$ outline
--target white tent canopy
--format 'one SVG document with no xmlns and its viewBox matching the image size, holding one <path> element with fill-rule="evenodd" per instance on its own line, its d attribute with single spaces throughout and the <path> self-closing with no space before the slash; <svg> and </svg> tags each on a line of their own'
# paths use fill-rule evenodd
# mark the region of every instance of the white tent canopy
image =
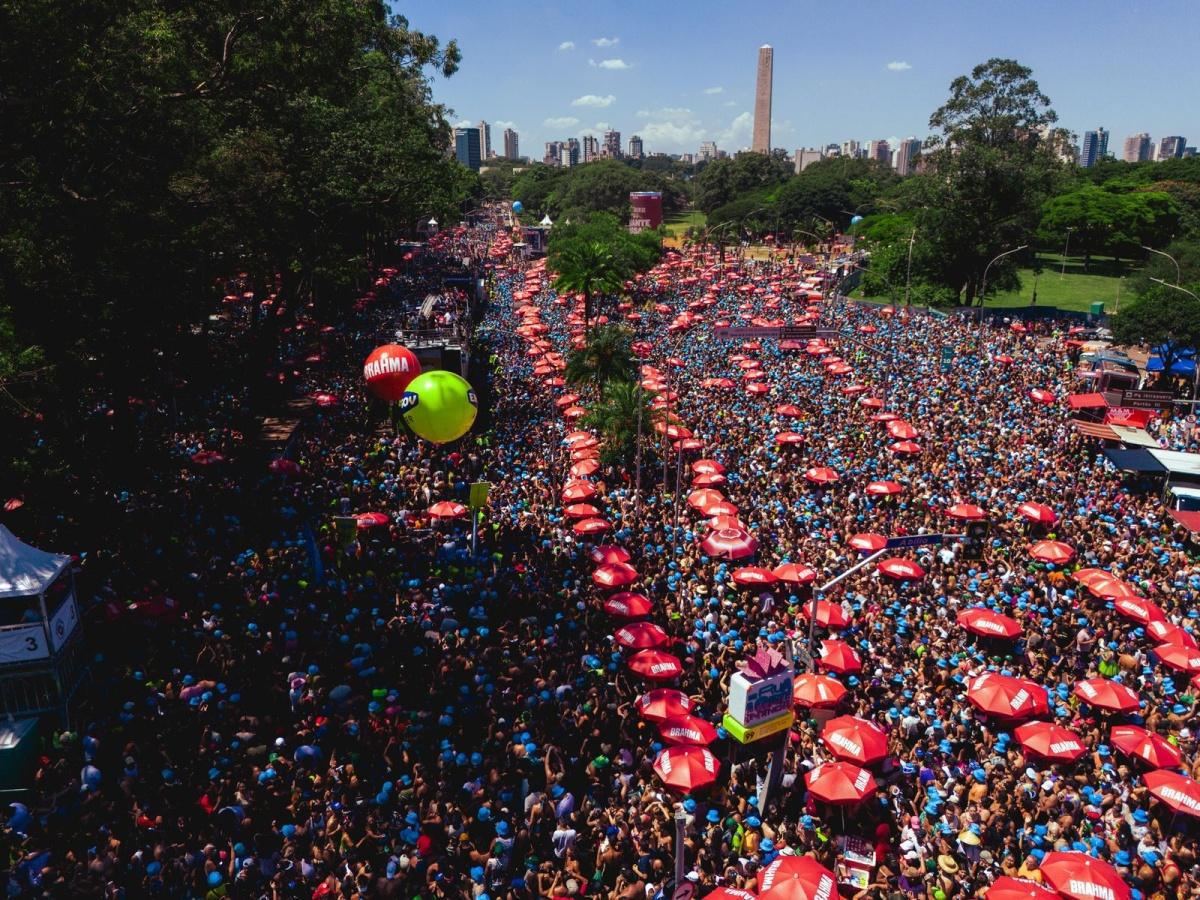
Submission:
<svg viewBox="0 0 1200 900">
<path fill-rule="evenodd" d="M 549 215 L 547 213 L 540 222 L 539 225 L 548 227 L 554 225 Z"/>
<path fill-rule="evenodd" d="M 0 599 L 43 593 L 71 561 L 67 556 L 45 552 L 21 542 L 7 527 L 0 525 Z"/>
</svg>

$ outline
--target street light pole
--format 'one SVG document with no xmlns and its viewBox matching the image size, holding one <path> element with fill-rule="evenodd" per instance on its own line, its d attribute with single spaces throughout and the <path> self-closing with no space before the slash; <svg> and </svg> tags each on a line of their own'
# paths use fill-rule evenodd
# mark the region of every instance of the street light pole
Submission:
<svg viewBox="0 0 1200 900">
<path fill-rule="evenodd" d="M 1063 256 L 1063 260 L 1060 275 L 1060 281 L 1065 277 L 1065 270 L 1067 262 L 1067 258 L 1069 251 L 1069 243 L 1071 232 L 1075 229 L 1069 226 L 1066 229 L 1066 238 Z"/>
<path fill-rule="evenodd" d="M 982 279 L 980 297 L 979 325 L 982 326 L 984 305 L 986 301 L 986 288 L 988 271 L 993 264 L 1002 258 L 1027 248 L 1027 245 L 1021 245 L 1017 247 L 999 254 L 990 261 L 985 268 Z"/>
<path fill-rule="evenodd" d="M 1200 302 L 1200 296 L 1193 292 L 1176 284 L 1172 284 L 1162 279 L 1153 277 L 1149 280 L 1189 295 L 1194 299 Z M 1200 397 L 1200 362 L 1196 362 L 1194 374 L 1193 383 L 1193 399 Z"/>
<path fill-rule="evenodd" d="M 1181 270 L 1179 262 L 1171 255 L 1163 251 L 1155 249 L 1145 245 L 1142 245 L 1142 249 L 1166 257 L 1175 265 L 1176 271 L 1176 277 L 1175 286 L 1178 286 L 1181 280 Z"/>
<path fill-rule="evenodd" d="M 905 294 L 905 304 L 906 308 L 910 306 L 911 261 L 913 247 L 915 242 L 916 228 L 914 227 L 909 243 L 907 258 L 906 283 Z"/>
<path fill-rule="evenodd" d="M 674 813 L 675 829 L 675 881 L 676 889 L 684 882 L 685 861 L 685 833 L 687 814 L 682 808 L 677 808 Z"/>
</svg>

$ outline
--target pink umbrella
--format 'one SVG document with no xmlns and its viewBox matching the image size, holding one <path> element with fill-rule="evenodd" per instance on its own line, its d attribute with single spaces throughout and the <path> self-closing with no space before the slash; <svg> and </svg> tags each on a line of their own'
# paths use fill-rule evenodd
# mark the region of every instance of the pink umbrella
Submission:
<svg viewBox="0 0 1200 900">
<path fill-rule="evenodd" d="M 707 556 L 724 557 L 731 559 L 739 559 L 753 555 L 758 547 L 756 539 L 743 529 L 725 528 L 713 531 L 701 541 L 701 548 Z"/>
</svg>

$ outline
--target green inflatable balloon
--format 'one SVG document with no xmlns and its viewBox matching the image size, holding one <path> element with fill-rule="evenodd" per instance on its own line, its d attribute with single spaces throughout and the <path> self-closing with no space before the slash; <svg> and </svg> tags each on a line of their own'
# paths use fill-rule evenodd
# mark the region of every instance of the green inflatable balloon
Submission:
<svg viewBox="0 0 1200 900">
<path fill-rule="evenodd" d="M 421 374 L 410 382 L 400 403 L 400 408 L 404 419 L 415 434 L 434 443 L 445 443 L 458 439 L 469 431 L 475 420 L 477 412 L 477 400 L 475 392 L 468 382 L 452 372 L 441 370 L 431 370 Z"/>
</svg>

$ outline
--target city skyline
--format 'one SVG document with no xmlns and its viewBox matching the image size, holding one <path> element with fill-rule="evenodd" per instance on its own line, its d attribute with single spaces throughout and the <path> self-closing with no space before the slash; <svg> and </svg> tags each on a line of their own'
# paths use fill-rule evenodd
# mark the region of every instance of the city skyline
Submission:
<svg viewBox="0 0 1200 900">
<path fill-rule="evenodd" d="M 535 3 L 528 13 L 539 21 L 538 37 L 531 37 L 518 18 L 481 6 L 468 18 L 449 8 L 432 6 L 405 12 L 414 26 L 458 42 L 464 54 L 459 72 L 450 78 L 433 77 L 434 98 L 447 106 L 450 125 L 485 119 L 501 130 L 510 126 L 522 135 L 530 157 L 547 141 L 613 129 L 642 136 L 647 152 L 696 153 L 701 141 L 713 141 L 730 152 L 751 147 L 757 51 L 764 42 L 773 46 L 772 147 L 819 147 L 834 141 L 925 137 L 930 113 L 947 98 L 950 81 L 992 56 L 1010 56 L 1030 67 L 1059 114 L 1059 124 L 1082 140 L 1084 132 L 1103 122 L 1118 150 L 1128 134 L 1189 135 L 1200 131 L 1200 111 L 1177 100 L 1200 93 L 1200 74 L 1183 66 L 1166 83 L 1153 69 L 1123 68 L 1121 78 L 1097 81 L 1093 67 L 1080 67 L 1062 48 L 1061 33 L 1115 49 L 1145 41 L 1164 54 L 1183 53 L 1200 37 L 1200 22 L 1183 2 L 1164 1 L 1162 15 L 1177 7 L 1178 26 L 1164 31 L 1151 18 L 1121 4 L 1069 2 L 1048 7 L 1025 0 L 1014 0 L 1003 16 L 951 2 L 933 2 L 926 15 L 914 17 L 897 8 L 869 2 L 850 54 L 840 42 L 814 40 L 802 16 L 782 16 L 770 3 L 742 10 L 700 0 L 683 16 L 655 8 L 594 4 L 578 9 Z M 1023 26 L 1035 14 L 1042 26 L 1034 32 Z"/>
</svg>

